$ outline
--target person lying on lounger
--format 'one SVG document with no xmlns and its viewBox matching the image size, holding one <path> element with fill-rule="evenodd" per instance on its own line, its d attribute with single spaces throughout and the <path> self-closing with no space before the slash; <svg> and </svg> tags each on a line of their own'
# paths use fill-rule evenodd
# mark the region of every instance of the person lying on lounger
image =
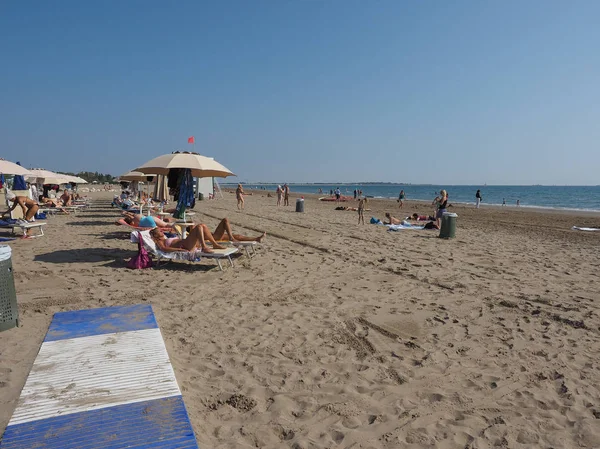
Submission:
<svg viewBox="0 0 600 449">
<path fill-rule="evenodd" d="M 214 252 L 206 244 L 206 240 L 212 243 L 214 249 L 224 249 L 224 247 L 218 244 L 210 232 L 209 230 L 205 236 L 205 225 L 195 225 L 190 228 L 185 240 L 177 237 L 167 238 L 160 228 L 155 228 L 150 231 L 150 235 L 160 251 L 167 252 L 176 252 L 193 251 L 200 247 L 202 252 L 209 253 Z"/>
<path fill-rule="evenodd" d="M 154 228 L 158 226 L 159 227 L 173 227 L 175 219 L 171 218 L 159 219 L 161 218 L 150 216 L 145 216 L 140 214 L 128 212 L 123 212 L 124 220 L 129 224 L 136 227 Z"/>
<path fill-rule="evenodd" d="M 213 251 L 207 247 L 206 241 L 212 243 L 213 249 L 225 249 L 216 240 L 228 240 L 232 242 L 241 241 L 252 241 L 261 242 L 266 235 L 265 233 L 258 237 L 249 237 L 232 233 L 230 224 L 228 219 L 224 218 L 219 224 L 212 234 L 205 224 L 201 224 L 192 226 L 185 239 L 177 238 L 166 238 L 162 230 L 157 228 L 150 231 L 150 235 L 161 251 L 168 252 L 183 251 L 191 251 L 199 247 L 203 252 L 210 253 Z"/>
<path fill-rule="evenodd" d="M 14 193 L 10 192 L 6 195 L 7 200 L 13 203 L 11 207 L 5 212 L 0 215 L 3 217 L 11 212 L 18 206 L 22 207 L 23 215 L 26 221 L 30 221 L 35 215 L 39 209 L 39 205 L 35 201 L 24 196 L 16 196 Z"/>
<path fill-rule="evenodd" d="M 214 232 L 211 233 L 207 226 L 203 224 L 204 228 L 204 234 L 213 236 L 215 240 L 222 241 L 238 242 L 249 241 L 255 241 L 260 243 L 265 236 L 266 236 L 266 232 L 263 232 L 263 234 L 257 237 L 249 237 L 238 234 L 233 234 L 231 228 L 228 218 L 223 218 L 220 222 L 216 228 Z"/>
</svg>

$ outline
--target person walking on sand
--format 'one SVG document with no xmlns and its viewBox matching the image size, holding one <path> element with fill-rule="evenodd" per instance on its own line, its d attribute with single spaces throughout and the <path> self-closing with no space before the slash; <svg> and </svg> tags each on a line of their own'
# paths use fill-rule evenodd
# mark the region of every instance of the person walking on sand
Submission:
<svg viewBox="0 0 600 449">
<path fill-rule="evenodd" d="M 399 204 L 399 208 L 403 208 L 403 202 L 405 198 L 405 195 L 404 190 L 401 190 L 399 196 L 398 200 Z"/>
<path fill-rule="evenodd" d="M 476 196 L 476 208 L 479 209 L 482 198 L 480 189 L 478 189 L 475 196 Z"/>
<path fill-rule="evenodd" d="M 363 226 L 365 224 L 364 217 L 364 209 L 367 202 L 367 198 L 360 198 L 358 204 L 358 223 L 359 225 L 362 221 Z"/>
<path fill-rule="evenodd" d="M 289 196 L 290 190 L 289 185 L 286 184 L 288 183 L 285 183 L 283 188 L 284 192 L 284 206 L 289 206 Z"/>
<path fill-rule="evenodd" d="M 241 184 L 238 184 L 236 191 L 237 205 L 238 210 L 243 210 L 244 208 L 244 192 L 243 188 Z"/>
<path fill-rule="evenodd" d="M 277 206 L 281 206 L 281 203 L 283 194 L 283 190 L 281 186 L 279 185 L 278 185 L 276 190 L 277 196 Z"/>
</svg>

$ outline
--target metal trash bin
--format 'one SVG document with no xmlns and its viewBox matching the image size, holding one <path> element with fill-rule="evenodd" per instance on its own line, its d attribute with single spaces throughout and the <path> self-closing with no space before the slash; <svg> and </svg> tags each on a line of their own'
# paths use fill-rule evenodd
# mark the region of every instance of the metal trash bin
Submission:
<svg viewBox="0 0 600 449">
<path fill-rule="evenodd" d="M 302 198 L 298 198 L 296 201 L 296 212 L 304 212 L 304 199 Z"/>
<path fill-rule="evenodd" d="M 199 200 L 204 200 L 204 195 L 201 191 L 199 194 Z"/>
<path fill-rule="evenodd" d="M 456 231 L 456 226 L 457 214 L 445 212 L 442 216 L 439 237 L 448 239 L 449 238 L 454 238 Z"/>
<path fill-rule="evenodd" d="M 4 331 L 12 328 L 18 326 L 18 310 L 12 265 L 11 254 L 12 254 L 10 246 L 4 245 L 0 245 L 0 331 Z"/>
</svg>

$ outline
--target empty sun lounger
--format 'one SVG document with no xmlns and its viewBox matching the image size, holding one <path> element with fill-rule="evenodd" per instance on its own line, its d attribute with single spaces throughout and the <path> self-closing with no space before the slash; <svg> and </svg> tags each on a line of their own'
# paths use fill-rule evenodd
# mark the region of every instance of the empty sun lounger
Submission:
<svg viewBox="0 0 600 449">
<path fill-rule="evenodd" d="M 15 228 L 20 228 L 22 231 L 24 236 L 33 238 L 36 237 L 40 237 L 44 235 L 43 227 L 48 223 L 44 222 L 39 222 L 21 222 L 13 225 L 13 234 Z M 36 228 L 39 230 L 39 234 L 35 235 L 29 234 L 29 230 Z"/>
<path fill-rule="evenodd" d="M 28 222 L 20 220 L 15 223 L 9 224 L 11 225 L 0 226 L 0 229 L 11 229 L 14 235 L 16 229 L 21 229 L 24 237 L 31 238 L 40 237 L 44 235 L 43 227 L 48 223 L 44 222 Z M 30 235 L 29 231 L 36 228 L 39 230 L 39 234 L 35 235 Z"/>
<path fill-rule="evenodd" d="M 16 408 L 0 442 L 0 449 L 24 449 L 28 448 L 55 449 L 162 448 L 197 449 L 196 441 L 176 378 L 151 306 L 146 304 L 56 313 L 29 374 Z"/>
<path fill-rule="evenodd" d="M 228 260 L 231 267 L 234 267 L 231 256 L 239 251 L 239 248 L 214 249 L 212 253 L 206 253 L 199 250 L 192 252 L 170 252 L 166 253 L 159 250 L 150 235 L 148 231 L 136 231 L 131 233 L 131 242 L 138 243 L 138 234 L 141 235 L 144 246 L 148 252 L 156 257 L 160 264 L 161 259 L 174 260 L 181 260 L 191 262 L 196 262 L 203 258 L 212 259 L 216 261 L 221 271 L 223 272 L 222 259 Z"/>
</svg>

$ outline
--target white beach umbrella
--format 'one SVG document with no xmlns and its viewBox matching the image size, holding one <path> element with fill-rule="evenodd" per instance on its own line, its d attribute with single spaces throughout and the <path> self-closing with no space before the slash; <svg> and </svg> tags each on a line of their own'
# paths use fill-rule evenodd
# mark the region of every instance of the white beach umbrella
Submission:
<svg viewBox="0 0 600 449">
<path fill-rule="evenodd" d="M 4 174 L 13 175 L 26 176 L 30 174 L 30 171 L 19 165 L 9 161 L 0 158 L 0 173 Z"/>
<path fill-rule="evenodd" d="M 82 178 L 77 176 L 64 174 L 61 173 L 57 173 L 58 176 L 62 177 L 67 180 L 71 183 L 80 184 L 86 184 L 87 182 L 86 180 Z"/>
<path fill-rule="evenodd" d="M 124 181 L 147 181 L 148 176 L 151 176 L 153 180 L 154 178 L 155 177 L 151 175 L 147 175 L 141 172 L 137 171 L 130 171 L 118 177 L 119 180 Z"/>
<path fill-rule="evenodd" d="M 57 184 L 57 185 L 69 183 L 70 182 L 67 177 L 67 175 L 62 175 L 48 170 L 36 168 L 37 169 L 28 169 L 29 174 L 25 176 L 25 180 L 31 181 L 38 182 L 42 184 Z"/>
<path fill-rule="evenodd" d="M 148 174 L 168 175 L 170 169 L 174 168 L 185 169 L 190 169 L 193 177 L 222 177 L 235 176 L 235 174 L 218 162 L 211 158 L 190 152 L 173 152 L 173 153 L 160 156 L 149 161 L 134 170 Z"/>
</svg>

